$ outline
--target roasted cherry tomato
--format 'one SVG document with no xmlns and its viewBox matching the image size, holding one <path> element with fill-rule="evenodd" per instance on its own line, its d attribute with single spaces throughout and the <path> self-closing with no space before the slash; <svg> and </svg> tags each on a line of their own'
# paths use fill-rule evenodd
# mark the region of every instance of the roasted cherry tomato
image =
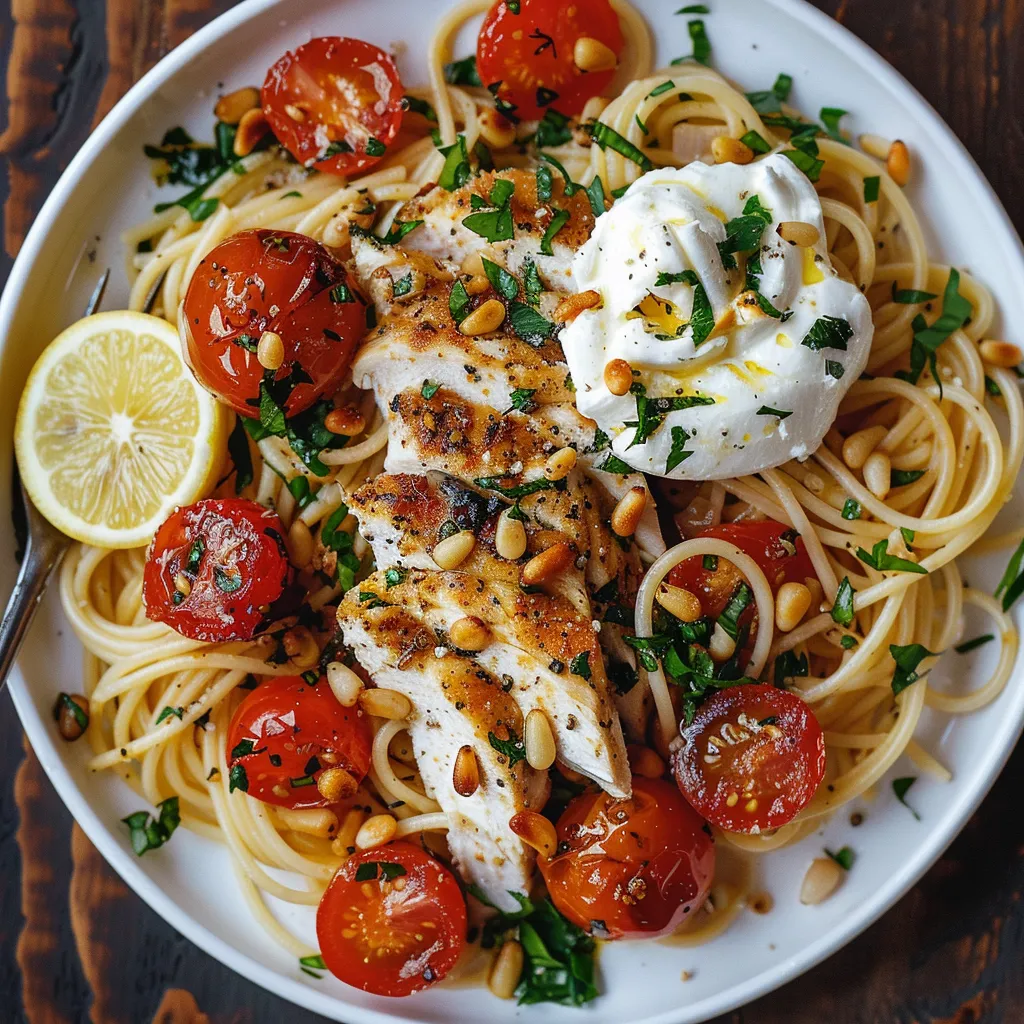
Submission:
<svg viewBox="0 0 1024 1024">
<path fill-rule="evenodd" d="M 367 718 L 356 710 L 340 705 L 324 678 L 314 683 L 300 677 L 275 677 L 260 684 L 250 692 L 236 710 L 228 729 L 227 752 L 229 767 L 243 767 L 248 794 L 267 803 L 293 808 L 323 806 L 330 802 L 320 792 L 317 783 L 324 771 L 338 767 L 347 773 L 339 786 L 332 786 L 337 800 L 351 797 L 369 769 L 373 736 Z"/>
<path fill-rule="evenodd" d="M 777 828 L 792 820 L 813 797 L 824 776 L 826 763 L 824 737 L 821 727 L 808 705 L 798 695 L 767 685 L 749 684 L 722 689 L 700 706 L 691 725 L 680 730 L 685 744 L 672 756 L 672 767 L 679 787 L 696 810 L 721 828 L 732 832 L 755 833 Z"/>
<path fill-rule="evenodd" d="M 631 799 L 619 800 L 604 793 L 586 793 L 573 799 L 557 822 L 558 852 L 550 861 L 539 857 L 539 866 L 555 906 L 572 922 L 602 938 L 658 937 L 674 931 L 694 908 L 703 905 L 714 875 L 715 851 L 709 828 L 670 781 L 633 776 Z"/>
<path fill-rule="evenodd" d="M 317 916 L 317 933 L 321 954 L 328 969 L 346 984 L 382 996 L 404 996 L 424 989 L 445 977 L 461 955 L 466 943 L 467 918 L 465 902 L 458 883 L 449 870 L 418 847 L 403 841 L 355 854 L 340 867 L 320 901 Z"/>
<path fill-rule="evenodd" d="M 318 37 L 285 54 L 269 70 L 262 89 L 262 108 L 277 138 L 300 163 L 334 174 L 350 176 L 378 162 L 400 128 L 404 92 L 394 60 L 380 48 L 361 40 L 339 37 Z"/>
<path fill-rule="evenodd" d="M 241 232 L 220 243 L 201 261 L 188 285 L 180 324 L 186 360 L 203 386 L 242 415 L 259 418 L 260 384 L 267 372 L 257 358 L 256 348 L 264 331 L 273 331 L 283 339 L 285 361 L 272 376 L 289 417 L 312 405 L 320 396 L 334 391 L 344 379 L 355 347 L 367 329 L 367 306 L 341 265 L 319 242 L 300 234 L 262 229 Z"/>
<path fill-rule="evenodd" d="M 142 591 L 148 618 L 165 623 L 187 638 L 208 642 L 250 639 L 269 621 L 272 607 L 294 578 L 283 539 L 284 527 L 278 515 L 253 501 L 241 499 L 207 499 L 175 510 L 158 530 L 148 550 Z"/>
<path fill-rule="evenodd" d="M 624 40 L 617 15 L 608 0 L 521 0 L 517 6 L 498 0 L 486 16 L 478 38 L 477 63 L 480 79 L 495 95 L 499 108 L 509 116 L 524 120 L 540 119 L 548 108 L 566 115 L 580 114 L 587 100 L 602 93 L 614 77 L 614 69 L 584 72 L 575 64 L 575 45 L 582 37 L 596 40 L 619 55 L 624 47 Z"/>
</svg>

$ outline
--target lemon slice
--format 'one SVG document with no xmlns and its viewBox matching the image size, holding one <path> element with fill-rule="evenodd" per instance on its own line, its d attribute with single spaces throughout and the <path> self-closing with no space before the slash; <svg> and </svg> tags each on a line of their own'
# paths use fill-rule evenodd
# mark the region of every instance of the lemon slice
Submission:
<svg viewBox="0 0 1024 1024">
<path fill-rule="evenodd" d="M 177 330 L 165 320 L 137 312 L 113 311 L 90 316 L 70 326 L 47 347 L 32 370 L 20 401 L 15 432 L 15 450 L 23 483 L 39 511 L 61 531 L 81 541 L 108 549 L 144 546 L 175 506 L 191 503 L 211 489 L 223 459 L 228 422 L 224 408 L 198 384 L 182 360 Z"/>
</svg>

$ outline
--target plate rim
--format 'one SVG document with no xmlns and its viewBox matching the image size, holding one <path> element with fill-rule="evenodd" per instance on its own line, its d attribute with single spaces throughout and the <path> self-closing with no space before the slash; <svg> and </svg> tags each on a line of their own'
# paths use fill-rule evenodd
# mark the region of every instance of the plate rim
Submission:
<svg viewBox="0 0 1024 1024">
<path fill-rule="evenodd" d="M 294 1004 L 338 1021 L 341 1011 L 354 1024 L 391 1024 L 400 1019 L 377 1009 L 356 1006 L 322 992 L 263 965 L 207 929 L 147 876 L 80 792 L 40 717 L 36 714 L 20 666 L 15 666 L 9 679 L 12 701 L 37 758 L 70 814 L 114 871 L 151 909 L 203 951 L 251 982 Z M 747 981 L 697 1002 L 638 1020 L 634 1024 L 674 1024 L 697 1009 L 701 1020 L 736 1009 L 796 979 L 848 944 L 886 913 L 933 867 L 986 797 L 1024 730 L 1024 706 L 1019 697 L 1016 719 L 1001 751 L 984 773 L 966 779 L 940 826 L 927 834 L 917 853 L 864 903 L 863 909 L 803 949 Z M 295 0 L 243 0 L 237 6 L 218 16 L 166 55 L 123 95 L 84 142 L 45 200 L 22 244 L 0 298 L 0 340 L 7 337 L 31 267 L 50 231 L 56 226 L 64 200 L 97 154 L 151 94 L 192 59 L 234 29 L 267 10 L 285 6 Z M 922 134 L 939 137 L 975 185 L 1002 227 L 1024 277 L 1024 244 L 997 193 L 964 144 L 915 86 L 851 30 L 804 0 L 766 0 L 769 5 L 803 23 L 878 79 L 886 91 L 900 95 L 916 116 L 916 126 Z M 1024 657 L 1020 656 L 1013 675 L 1024 676 Z"/>
</svg>

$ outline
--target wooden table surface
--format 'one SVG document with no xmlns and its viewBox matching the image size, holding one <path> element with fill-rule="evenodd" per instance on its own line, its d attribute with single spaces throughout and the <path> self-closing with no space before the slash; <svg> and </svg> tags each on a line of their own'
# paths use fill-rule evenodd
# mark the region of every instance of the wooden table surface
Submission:
<svg viewBox="0 0 1024 1024">
<path fill-rule="evenodd" d="M 25 750 L 10 698 L 0 697 L 0 1021 L 188 1024 L 199 1021 L 311 1024 L 322 1019 L 292 1006 L 245 981 L 183 939 L 128 890 L 74 824 L 31 753 Z M 964 1024 L 1024 1021 L 1024 816 L 1016 786 L 1024 773 L 1024 752 L 1019 750 L 968 827 L 923 881 L 877 924 L 826 963 L 774 994 L 719 1020 L 721 1024 Z M 0 48 L 7 71 L 0 147 L 3 241 L 0 263 L 1 283 L 39 206 L 91 129 L 135 79 L 200 26 L 233 4 L 229 0 L 11 0 L 0 13 Z M 1024 0 L 813 0 L 892 62 L 946 118 L 986 173 L 1020 230 L 1024 221 Z"/>
</svg>

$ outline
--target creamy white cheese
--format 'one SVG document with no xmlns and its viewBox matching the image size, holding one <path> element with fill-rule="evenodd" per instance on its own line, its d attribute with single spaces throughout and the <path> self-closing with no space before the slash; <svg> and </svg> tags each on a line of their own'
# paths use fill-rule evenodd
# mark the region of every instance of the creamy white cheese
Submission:
<svg viewBox="0 0 1024 1024">
<path fill-rule="evenodd" d="M 807 456 L 818 447 L 837 413 L 839 402 L 867 364 L 873 328 L 869 303 L 857 287 L 839 277 L 828 257 L 821 204 L 811 182 L 787 157 L 774 154 L 749 165 L 693 163 L 682 169 L 659 169 L 640 177 L 602 218 L 573 261 L 576 289 L 598 291 L 602 305 L 581 314 L 559 336 L 575 383 L 577 407 L 610 437 L 614 453 L 635 469 L 681 479 L 715 479 L 741 476 Z M 747 214 L 746 226 L 757 236 L 759 210 L 764 229 L 756 249 L 730 257 L 727 224 Z M 614 396 L 605 385 L 603 369 L 613 359 L 627 360 L 634 372 L 634 393 Z M 815 245 L 805 248 L 782 240 L 777 230 L 783 221 L 812 225 L 819 235 Z M 646 425 L 647 439 L 635 444 L 639 423 Z M 783 315 L 777 319 L 764 311 L 767 304 Z"/>
</svg>

